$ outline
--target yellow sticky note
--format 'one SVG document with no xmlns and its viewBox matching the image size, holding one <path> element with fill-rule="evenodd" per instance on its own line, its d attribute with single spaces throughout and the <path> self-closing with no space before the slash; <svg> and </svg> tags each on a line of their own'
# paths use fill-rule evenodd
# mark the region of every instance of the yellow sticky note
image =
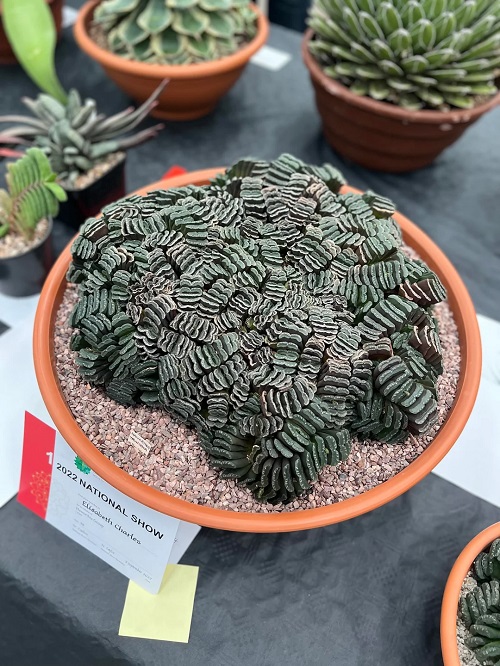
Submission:
<svg viewBox="0 0 500 666">
<path fill-rule="evenodd" d="M 119 629 L 118 635 L 187 643 L 189 639 L 190 628 L 199 567 L 173 564 L 167 566 L 159 593 L 155 595 L 146 591 L 133 582 L 129 582 L 124 608 Z"/>
</svg>

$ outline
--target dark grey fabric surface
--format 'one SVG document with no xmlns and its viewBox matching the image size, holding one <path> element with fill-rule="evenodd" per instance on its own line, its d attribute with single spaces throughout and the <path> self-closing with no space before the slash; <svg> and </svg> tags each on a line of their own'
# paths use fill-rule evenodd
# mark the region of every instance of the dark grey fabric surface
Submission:
<svg viewBox="0 0 500 666">
<path fill-rule="evenodd" d="M 298 533 L 270 535 L 241 534 L 203 529 L 181 561 L 200 567 L 190 640 L 187 645 L 117 636 L 127 585 L 125 578 L 13 501 L 0 511 L 0 663 L 4 666 L 91 666 L 99 664 L 156 666 L 433 666 L 441 664 L 439 641 L 440 604 L 446 579 L 459 552 L 478 531 L 500 519 L 500 510 L 432 474 L 405 495 L 370 514 L 339 525 Z"/>
<path fill-rule="evenodd" d="M 99 664 L 150 666 L 303 666 L 432 666 L 441 664 L 438 630 L 441 598 L 448 573 L 461 548 L 482 528 L 500 519 L 500 510 L 432 475 L 406 495 L 368 515 L 341 525 L 300 533 L 273 535 L 239 534 L 203 529 L 182 562 L 201 566 L 190 640 L 188 645 L 119 637 L 117 633 L 127 585 L 125 578 L 13 501 L 0 510 L 0 666 L 91 666 Z M 270 44 L 293 54 L 293 60 L 277 74 L 252 65 L 211 117 L 188 124 L 170 124 L 156 142 L 129 151 L 128 184 L 131 190 L 157 179 L 174 163 L 193 169 L 227 164 L 246 154 L 272 159 L 284 150 L 312 162 L 330 161 L 340 167 L 354 186 L 372 188 L 394 198 L 401 210 L 426 230 L 448 254 L 463 276 L 481 313 L 500 319 L 500 299 L 498 196 L 500 109 L 485 117 L 432 167 L 410 175 L 392 176 L 367 172 L 336 157 L 322 138 L 309 82 L 299 54 L 300 35 L 273 27 Z M 58 49 L 58 67 L 65 86 L 77 85 L 83 94 L 95 96 L 106 113 L 119 110 L 129 101 L 74 44 L 67 30 Z M 20 111 L 19 95 L 37 92 L 18 68 L 1 69 L 0 113 Z M 61 246 L 70 233 L 58 227 L 58 242 Z"/>
</svg>

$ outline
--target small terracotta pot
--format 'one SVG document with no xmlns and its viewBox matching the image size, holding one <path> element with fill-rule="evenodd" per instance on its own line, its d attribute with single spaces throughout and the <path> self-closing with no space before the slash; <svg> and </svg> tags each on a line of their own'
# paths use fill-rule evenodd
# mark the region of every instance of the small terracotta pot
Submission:
<svg viewBox="0 0 500 666">
<path fill-rule="evenodd" d="M 349 88 L 327 76 L 309 51 L 309 43 L 314 33 L 310 28 L 305 34 L 302 44 L 302 56 L 309 71 L 315 94 L 317 107 L 322 120 L 325 137 L 332 147 L 342 156 L 366 168 L 393 173 L 411 171 L 431 164 L 439 154 L 457 140 L 465 130 L 485 113 L 500 103 L 500 92 L 486 102 L 468 110 L 457 109 L 447 112 L 428 110 L 411 111 L 395 105 L 352 93 Z"/>
<path fill-rule="evenodd" d="M 4 30 L 2 21 L 0 19 L 0 65 L 11 64 L 17 63 L 17 59 L 8 41 Z M 59 35 L 62 28 L 62 12 L 64 0 L 46 0 L 50 6 L 53 16 L 57 33 Z"/>
<path fill-rule="evenodd" d="M 39 293 L 54 262 L 54 257 L 52 237 L 53 222 L 50 218 L 48 232 L 43 239 L 24 253 L 13 257 L 0 258 L 0 293 L 14 297 L 25 297 Z"/>
<path fill-rule="evenodd" d="M 314 528 L 350 519 L 379 507 L 405 492 L 430 472 L 446 454 L 458 438 L 468 419 L 476 398 L 481 370 L 481 345 L 478 325 L 474 307 L 464 284 L 449 260 L 427 235 L 400 213 L 393 215 L 402 229 L 404 239 L 440 277 L 448 292 L 448 298 L 459 332 L 461 355 L 461 367 L 456 397 L 445 421 L 433 441 L 415 461 L 391 479 L 360 495 L 332 505 L 313 509 L 270 514 L 228 511 L 195 504 L 168 495 L 135 479 L 104 456 L 90 441 L 78 426 L 63 396 L 56 373 L 53 346 L 55 316 L 66 289 L 66 274 L 71 260 L 70 243 L 66 248 L 54 266 L 44 286 L 36 313 L 33 339 L 35 371 L 44 402 L 59 432 L 80 457 L 101 477 L 124 493 L 145 505 L 181 520 L 219 529 L 254 532 L 280 532 Z M 205 184 L 222 169 L 213 169 L 189 173 L 153 184 L 135 192 L 141 196 L 153 190 Z M 344 191 L 360 192 L 347 186 Z"/>
<path fill-rule="evenodd" d="M 262 47 L 267 39 L 269 28 L 267 19 L 257 7 L 253 7 L 258 17 L 258 32 L 253 40 L 237 52 L 229 56 L 213 61 L 184 65 L 157 65 L 126 59 L 98 46 L 89 35 L 89 26 L 92 20 L 94 10 L 98 2 L 91 0 L 84 5 L 80 11 L 74 27 L 75 38 L 79 45 L 87 54 L 101 65 L 106 73 L 121 89 L 138 102 L 144 102 L 165 78 L 170 82 L 158 99 L 159 104 L 151 114 L 156 117 L 169 120 L 191 120 L 205 116 L 213 110 L 219 100 L 236 82 L 252 55 Z"/>
<path fill-rule="evenodd" d="M 481 532 L 468 543 L 456 561 L 452 569 L 445 588 L 442 605 L 440 628 L 442 653 L 444 666 L 461 666 L 458 649 L 456 625 L 460 595 L 463 582 L 475 559 L 482 551 L 487 549 L 494 540 L 500 537 L 500 521 Z"/>
</svg>

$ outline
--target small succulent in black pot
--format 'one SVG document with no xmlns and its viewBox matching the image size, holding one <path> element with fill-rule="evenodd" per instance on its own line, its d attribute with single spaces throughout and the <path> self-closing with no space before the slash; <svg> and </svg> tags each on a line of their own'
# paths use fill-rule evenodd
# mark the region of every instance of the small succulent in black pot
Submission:
<svg viewBox="0 0 500 666">
<path fill-rule="evenodd" d="M 0 292 L 12 296 L 24 296 L 39 292 L 52 262 L 50 235 L 52 227 L 52 217 L 57 214 L 60 202 L 66 200 L 66 195 L 62 187 L 55 182 L 56 174 L 52 172 L 48 159 L 39 148 L 30 148 L 18 161 L 8 164 L 6 178 L 7 189 L 0 189 Z"/>
<path fill-rule="evenodd" d="M 222 475 L 246 484 L 259 500 L 285 503 L 308 491 L 325 465 L 334 465 L 348 457 L 353 434 L 393 443 L 427 431 L 437 420 L 436 379 L 442 371 L 440 341 L 431 307 L 447 296 L 439 278 L 421 261 L 412 259 L 402 250 L 401 231 L 392 217 L 393 203 L 375 194 L 339 194 L 344 177 L 331 166 L 312 167 L 287 154 L 274 161 L 241 160 L 204 187 L 193 186 L 130 197 L 106 208 L 101 218 L 88 220 L 74 244 L 68 280 L 79 285 L 79 297 L 70 321 L 75 330 L 71 342 L 82 377 L 121 403 L 160 406 L 197 429 L 201 444 Z"/>
<path fill-rule="evenodd" d="M 125 195 L 124 165 L 126 150 L 155 137 L 162 128 L 162 124 L 152 126 L 137 132 L 133 132 L 156 105 L 158 97 L 166 85 L 165 81 L 146 102 L 136 109 L 132 107 L 109 117 L 99 111 L 95 100 L 87 98 L 83 101 L 77 89 L 70 90 L 66 105 L 47 94 L 41 94 L 35 99 L 23 98 L 23 103 L 32 112 L 33 116 L 10 115 L 0 116 L 0 123 L 17 123 L 0 131 L 0 147 L 3 143 L 36 146 L 46 154 L 59 182 L 70 196 L 68 202 L 61 211 L 61 217 L 76 228 L 89 216 L 97 214 L 101 207 Z"/>
</svg>

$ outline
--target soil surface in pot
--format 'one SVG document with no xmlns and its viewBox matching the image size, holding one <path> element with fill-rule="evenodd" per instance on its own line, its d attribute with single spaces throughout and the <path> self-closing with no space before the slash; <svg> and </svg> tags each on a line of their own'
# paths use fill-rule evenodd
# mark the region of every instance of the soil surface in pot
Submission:
<svg viewBox="0 0 500 666">
<path fill-rule="evenodd" d="M 20 233 L 9 233 L 0 239 L 0 259 L 13 258 L 24 254 L 41 243 L 47 235 L 49 230 L 49 221 L 46 219 L 42 219 L 37 225 L 32 239 L 26 240 Z"/>
<path fill-rule="evenodd" d="M 461 666 L 481 666 L 479 661 L 476 658 L 473 652 L 465 645 L 465 641 L 469 634 L 461 613 L 459 609 L 457 616 L 457 640 L 460 662 Z M 468 592 L 472 592 L 478 585 L 472 573 L 472 567 L 471 567 L 462 585 L 460 598 L 464 597 Z"/>
<path fill-rule="evenodd" d="M 91 170 L 80 175 L 72 182 L 67 181 L 59 183 L 68 191 L 80 191 L 91 185 L 114 168 L 125 156 L 125 152 L 117 152 L 109 155 L 103 160 L 95 165 Z"/>
<path fill-rule="evenodd" d="M 70 313 L 77 299 L 77 291 L 75 285 L 69 285 L 59 308 L 55 324 L 54 348 L 57 373 L 64 397 L 79 426 L 93 444 L 116 465 L 144 483 L 168 494 L 191 502 L 226 510 L 267 513 L 313 508 L 339 502 L 367 491 L 394 476 L 416 459 L 432 441 L 437 431 L 444 421 L 455 397 L 460 371 L 460 348 L 457 328 L 447 301 L 435 307 L 442 345 L 444 373 L 438 379 L 438 400 L 439 422 L 433 429 L 421 437 L 410 436 L 401 444 L 389 445 L 369 440 L 355 440 L 348 460 L 336 466 L 326 466 L 309 494 L 287 505 L 275 505 L 258 502 L 249 490 L 230 480 L 221 478 L 219 472 L 209 466 L 208 457 L 199 444 L 196 433 L 165 412 L 144 406 L 125 407 L 113 401 L 100 389 L 91 386 L 79 376 L 73 353 L 68 347 L 72 331 L 67 322 Z M 410 248 L 402 246 L 413 258 L 417 255 Z M 139 451 L 141 447 L 150 448 L 148 453 Z"/>
</svg>

